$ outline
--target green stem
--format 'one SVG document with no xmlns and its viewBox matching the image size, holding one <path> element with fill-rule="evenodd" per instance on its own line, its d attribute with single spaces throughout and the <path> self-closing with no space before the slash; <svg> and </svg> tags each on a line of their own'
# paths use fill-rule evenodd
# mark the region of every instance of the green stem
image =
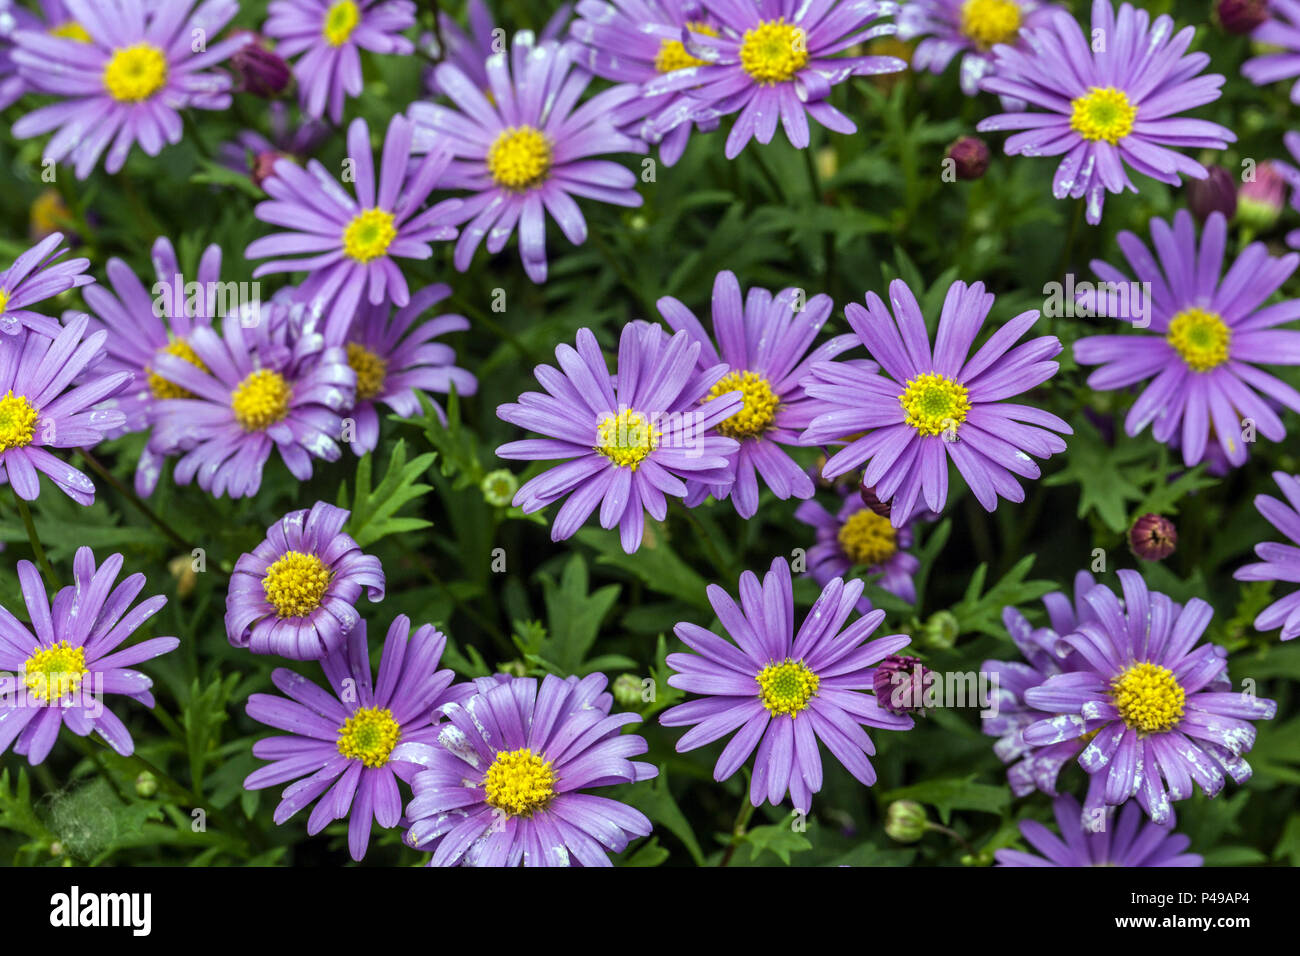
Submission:
<svg viewBox="0 0 1300 956">
<path fill-rule="evenodd" d="M 728 865 L 742 841 L 746 833 L 748 824 L 753 815 L 755 808 L 748 797 L 748 775 L 746 775 L 746 784 L 742 793 L 742 801 L 732 829 L 732 838 L 725 851 L 719 863 L 720 868 Z"/>
<path fill-rule="evenodd" d="M 685 508 L 681 510 L 698 536 L 710 560 L 719 572 L 730 572 L 734 570 L 731 563 L 725 559 L 710 533 L 691 509 Z M 732 577 L 740 577 L 737 572 Z"/>
<path fill-rule="evenodd" d="M 183 537 L 164 521 L 132 490 L 128 488 L 86 449 L 82 448 L 77 451 L 90 468 L 167 536 L 172 542 L 185 551 L 192 551 L 192 547 Z"/>
<path fill-rule="evenodd" d="M 1065 244 L 1063 248 L 1060 263 L 1056 271 L 1056 277 L 1062 278 L 1070 264 L 1074 245 L 1086 201 L 1084 198 L 1080 198 L 1076 203 L 1072 216 Z"/>
<path fill-rule="evenodd" d="M 27 536 L 37 562 L 43 573 L 51 590 L 57 591 L 59 587 L 58 580 L 39 538 L 27 502 L 19 496 L 15 489 L 14 494 L 14 500 L 26 530 Z"/>
</svg>

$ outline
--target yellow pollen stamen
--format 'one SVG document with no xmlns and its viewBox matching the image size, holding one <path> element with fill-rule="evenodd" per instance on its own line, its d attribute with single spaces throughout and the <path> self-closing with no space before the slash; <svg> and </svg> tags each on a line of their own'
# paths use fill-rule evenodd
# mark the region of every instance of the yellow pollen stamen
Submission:
<svg viewBox="0 0 1300 956">
<path fill-rule="evenodd" d="M 247 432 L 261 431 L 282 420 L 287 416 L 292 393 L 290 386 L 279 373 L 266 369 L 251 372 L 233 392 L 231 403 L 236 421 Z"/>
<path fill-rule="evenodd" d="M 119 102 L 136 103 L 149 99 L 166 84 L 168 76 L 168 65 L 164 52 L 148 43 L 142 42 L 129 47 L 117 49 L 104 69 L 102 78 L 105 87 L 111 96 Z"/>
<path fill-rule="evenodd" d="M 344 251 L 347 256 L 363 264 L 385 255 L 389 247 L 397 235 L 393 214 L 384 210 L 373 208 L 361 212 L 350 221 L 343 234 Z"/>
<path fill-rule="evenodd" d="M 753 79 L 762 84 L 773 84 L 788 81 L 808 63 L 807 36 L 801 27 L 786 23 L 783 17 L 774 21 L 763 21 L 756 27 L 745 32 L 740 50 L 740 59 L 742 67 Z"/>
<path fill-rule="evenodd" d="M 647 417 L 629 408 L 616 415 L 607 416 L 598 427 L 598 443 L 594 448 L 616 465 L 634 469 L 657 447 L 662 434 L 654 428 Z"/>
<path fill-rule="evenodd" d="M 62 24 L 50 28 L 48 32 L 51 36 L 68 39 L 83 43 L 89 43 L 93 41 L 87 30 L 79 23 L 75 21 L 68 21 Z"/>
<path fill-rule="evenodd" d="M 896 531 L 888 518 L 882 517 L 868 508 L 863 508 L 850 516 L 840 528 L 837 537 L 842 551 L 854 564 L 870 567 L 880 565 L 897 552 Z"/>
<path fill-rule="evenodd" d="M 662 39 L 660 49 L 656 55 L 654 63 L 656 71 L 662 74 L 686 68 L 707 65 L 706 61 L 698 58 L 689 53 L 680 39 Z M 702 22 L 687 22 L 686 27 L 693 32 L 713 37 L 720 35 L 716 29 Z"/>
<path fill-rule="evenodd" d="M 170 399 L 193 398 L 194 394 L 182 387 L 171 382 L 150 368 L 146 367 L 147 379 L 151 393 L 158 399 Z M 158 352 L 178 357 L 206 373 L 208 369 L 188 342 L 182 339 L 176 339 L 158 350 Z"/>
<path fill-rule="evenodd" d="M 1072 101 L 1073 111 L 1070 124 L 1085 140 L 1094 141 L 1103 140 L 1113 145 L 1131 133 L 1137 114 L 1137 107 L 1132 105 L 1124 92 L 1112 87 L 1092 87 L 1089 93 Z"/>
<path fill-rule="evenodd" d="M 360 760 L 367 768 L 383 767 L 388 761 L 389 756 L 401 738 L 400 727 L 388 708 L 359 708 L 338 730 L 337 750 L 344 758 Z"/>
<path fill-rule="evenodd" d="M 753 372 L 729 372 L 711 388 L 703 401 L 710 401 L 737 390 L 741 392 L 744 401 L 742 409 L 716 426 L 719 434 L 739 440 L 759 436 L 772 425 L 778 408 L 778 399 L 767 380 Z"/>
<path fill-rule="evenodd" d="M 38 700 L 61 700 L 76 692 L 85 676 L 89 671 L 86 666 L 84 648 L 73 647 L 65 640 L 47 648 L 37 646 L 24 664 L 24 682 L 30 694 Z"/>
<path fill-rule="evenodd" d="M 387 361 L 366 347 L 350 341 L 347 345 L 347 362 L 357 375 L 356 396 L 358 400 L 369 400 L 380 394 L 383 390 L 387 374 Z"/>
<path fill-rule="evenodd" d="M 1208 371 L 1228 361 L 1231 330 L 1218 314 L 1195 307 L 1180 311 L 1170 322 L 1166 338 L 1169 343 L 1192 370 L 1198 372 Z"/>
<path fill-rule="evenodd" d="M 1119 713 L 1126 725 L 1144 735 L 1167 732 L 1179 723 L 1184 713 L 1185 693 L 1170 669 L 1150 662 L 1142 662 L 1134 664 L 1111 681 L 1110 694 Z"/>
<path fill-rule="evenodd" d="M 274 607 L 279 618 L 300 618 L 306 616 L 319 607 L 333 574 L 316 555 L 289 550 L 267 568 L 262 584 L 267 601 Z"/>
<path fill-rule="evenodd" d="M 0 452 L 13 448 L 26 446 L 32 443 L 39 414 L 23 395 L 15 395 L 11 389 L 0 400 Z"/>
<path fill-rule="evenodd" d="M 899 400 L 907 414 L 905 423 L 915 428 L 922 436 L 933 436 L 948 433 L 955 435 L 956 429 L 965 419 L 971 407 L 967 389 L 956 381 L 936 372 L 928 372 L 909 380 Z"/>
<path fill-rule="evenodd" d="M 978 49 L 985 51 L 1000 43 L 1008 43 L 1016 37 L 1021 23 L 1021 14 L 1019 6 L 1014 0 L 968 0 L 962 5 L 960 24 L 961 32 L 972 40 Z"/>
<path fill-rule="evenodd" d="M 3 315 L 6 311 L 8 299 L 8 293 L 4 289 L 0 289 L 0 315 Z"/>
<path fill-rule="evenodd" d="M 539 186 L 547 177 L 552 163 L 552 152 L 550 144 L 545 135 L 533 126 L 508 127 L 499 134 L 490 148 L 487 157 L 488 169 L 495 183 L 501 187 L 517 191 L 523 191 Z"/>
<path fill-rule="evenodd" d="M 802 662 L 787 658 L 782 662 L 769 664 L 755 676 L 760 689 L 759 699 L 773 717 L 787 715 L 794 718 L 807 707 L 809 701 L 817 692 L 821 679 Z"/>
<path fill-rule="evenodd" d="M 544 807 L 555 795 L 556 776 L 550 762 L 525 747 L 511 752 L 499 751 L 484 778 L 485 800 L 488 805 L 511 816 L 531 816 L 533 812 Z"/>
<path fill-rule="evenodd" d="M 323 35 L 329 44 L 336 47 L 340 46 L 349 39 L 360 20 L 360 11 L 354 0 L 339 0 L 328 9 L 322 30 Z"/>
</svg>

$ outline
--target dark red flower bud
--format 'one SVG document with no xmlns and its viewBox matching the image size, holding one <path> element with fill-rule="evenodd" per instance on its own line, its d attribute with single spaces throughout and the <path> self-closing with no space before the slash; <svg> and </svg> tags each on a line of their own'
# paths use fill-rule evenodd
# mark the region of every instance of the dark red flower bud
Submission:
<svg viewBox="0 0 1300 956">
<path fill-rule="evenodd" d="M 877 515 L 886 518 L 890 518 L 892 511 L 892 505 L 888 502 L 882 502 L 876 495 L 873 487 L 869 487 L 862 483 L 859 490 L 861 498 L 866 506 Z"/>
<path fill-rule="evenodd" d="M 1130 530 L 1129 535 L 1130 546 L 1134 554 L 1141 559 L 1154 561 L 1164 559 L 1174 552 L 1177 541 L 1176 527 L 1168 518 L 1154 514 L 1146 514 L 1139 518 Z"/>
<path fill-rule="evenodd" d="M 934 679 L 932 671 L 922 665 L 919 658 L 899 655 L 889 655 L 878 664 L 873 679 L 873 689 L 879 706 L 892 713 L 898 714 L 913 713 L 924 714 L 924 693 L 926 688 Z"/>
<path fill-rule="evenodd" d="M 1241 35 L 1251 33 L 1269 18 L 1268 0 L 1216 0 L 1213 7 L 1214 19 L 1225 32 Z"/>
<path fill-rule="evenodd" d="M 1212 166 L 1208 168 L 1209 176 L 1203 180 L 1190 180 L 1188 187 L 1188 205 L 1195 218 L 1202 223 L 1215 211 L 1221 212 L 1229 221 L 1234 217 L 1237 207 L 1237 186 L 1233 176 L 1228 170 L 1220 166 Z"/>
<path fill-rule="evenodd" d="M 286 158 L 286 154 L 275 151 L 268 151 L 260 153 L 254 157 L 250 175 L 255 185 L 261 188 L 265 180 L 274 174 L 274 164 L 281 159 Z"/>
<path fill-rule="evenodd" d="M 990 159 L 989 147 L 981 138 L 970 136 L 963 136 L 954 141 L 946 150 L 945 157 L 954 161 L 956 178 L 960 180 L 973 180 L 981 178 L 987 170 Z"/>
<path fill-rule="evenodd" d="M 292 78 L 292 73 L 286 61 L 277 54 L 256 42 L 248 42 L 231 56 L 231 64 L 239 80 L 237 90 L 272 100 L 286 90 Z"/>
</svg>

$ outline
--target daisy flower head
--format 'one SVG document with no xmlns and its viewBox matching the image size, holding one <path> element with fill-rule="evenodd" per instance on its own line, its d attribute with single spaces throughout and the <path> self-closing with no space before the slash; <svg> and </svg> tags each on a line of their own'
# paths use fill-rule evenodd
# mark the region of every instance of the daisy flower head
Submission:
<svg viewBox="0 0 1300 956">
<path fill-rule="evenodd" d="M 1186 466 L 1200 462 L 1212 435 L 1232 465 L 1239 466 L 1247 459 L 1242 420 L 1251 418 L 1260 433 L 1271 441 L 1283 441 L 1287 431 L 1270 400 L 1300 412 L 1300 392 L 1256 366 L 1260 364 L 1300 365 L 1300 332 L 1275 328 L 1300 316 L 1300 298 L 1262 305 L 1300 266 L 1300 253 L 1273 258 L 1262 241 L 1247 246 L 1224 273 L 1227 224 L 1221 212 L 1209 215 L 1198 243 L 1192 214 L 1180 209 L 1171 224 L 1155 217 L 1149 222 L 1155 255 L 1139 238 L 1125 230 L 1117 238 L 1137 282 L 1118 269 L 1095 259 L 1092 270 L 1107 283 L 1122 283 L 1125 289 L 1149 282 L 1150 293 L 1140 315 L 1132 297 L 1093 296 L 1083 304 L 1092 310 L 1142 328 L 1141 335 L 1098 335 L 1077 340 L 1073 349 L 1079 364 L 1100 366 L 1087 378 L 1089 387 L 1099 390 L 1118 389 L 1151 380 L 1126 415 L 1125 429 L 1132 436 L 1152 424 L 1155 440 L 1168 443 L 1177 433 Z"/>
<path fill-rule="evenodd" d="M 1025 50 L 1019 38 L 1020 28 L 1040 25 L 1055 7 L 1033 0 L 914 0 L 902 5 L 897 18 L 899 39 L 908 40 L 921 37 L 910 60 L 912 69 L 942 74 L 956 56 L 960 55 L 959 79 L 962 92 L 968 96 L 977 96 L 981 80 L 992 73 L 994 66 L 993 48 L 1002 43 Z"/>
<path fill-rule="evenodd" d="M 872 39 L 896 33 L 895 24 L 881 21 L 897 12 L 898 5 L 886 0 L 711 0 L 706 5 L 716 24 L 715 36 L 684 27 L 679 35 L 686 53 L 704 64 L 674 70 L 646 84 L 644 93 L 654 95 L 687 91 L 709 115 L 723 116 L 740 111 L 725 143 L 725 158 L 734 159 L 753 137 L 762 145 L 771 142 L 779 119 L 792 146 L 803 150 L 810 144 L 809 117 L 830 130 L 844 134 L 857 132 L 855 123 L 829 103 L 830 90 L 850 77 L 897 73 L 907 68 L 904 60 L 890 56 L 840 55 Z"/>
<path fill-rule="evenodd" d="M 828 295 L 819 294 L 805 302 L 802 289 L 787 288 L 775 294 L 754 286 L 743 300 L 735 274 L 725 270 L 716 275 L 712 303 L 712 339 L 692 311 L 672 296 L 658 299 L 659 312 L 673 331 L 685 332 L 700 345 L 698 364 L 700 372 L 725 364 L 728 372 L 708 391 L 705 402 L 736 391 L 744 398 L 740 411 L 716 425 L 718 432 L 739 442 L 739 449 L 732 458 L 727 479 L 719 484 L 688 480 L 687 506 L 695 506 L 711 494 L 719 500 L 730 497 L 740 517 L 751 518 L 758 509 L 759 476 L 780 500 L 812 497 L 816 486 L 806 473 L 780 446 L 799 444 L 799 432 L 811 422 L 814 404 L 805 400 L 799 382 L 813 363 L 830 359 L 858 343 L 853 334 L 837 336 L 808 351 L 834 305 Z"/>
<path fill-rule="evenodd" d="M 1272 47 L 1273 51 L 1248 59 L 1241 67 L 1242 74 L 1255 85 L 1261 86 L 1285 80 L 1300 78 L 1300 2 L 1296 0 L 1269 0 L 1267 7 L 1269 18 L 1250 33 L 1251 43 Z M 1300 79 L 1290 89 L 1291 102 L 1300 104 Z"/>
<path fill-rule="evenodd" d="M 1192 796 L 1196 784 L 1211 798 L 1222 790 L 1226 775 L 1241 784 L 1253 774 L 1243 755 L 1251 749 L 1257 734 L 1251 720 L 1271 719 L 1276 713 L 1276 702 L 1232 690 L 1223 648 L 1208 642 L 1196 646 L 1214 614 L 1207 602 L 1195 597 L 1181 608 L 1163 594 L 1150 591 L 1137 571 L 1119 570 L 1123 603 L 1110 588 L 1099 584 L 1083 597 L 1096 615 L 1060 640 L 1085 659 L 1087 666 L 1077 671 L 1050 676 L 1042 685 L 1025 690 L 1024 699 L 1031 707 L 1048 714 L 1021 731 L 1027 745 L 1042 747 L 1090 735 L 1077 761 L 1091 777 L 1084 815 L 1106 806 L 1118 806 L 1133 796 L 1155 823 L 1164 824 L 1172 819 L 1172 802 Z"/>
<path fill-rule="evenodd" d="M 17 30 L 40 30 L 43 24 L 35 15 L 19 4 L 18 0 L 0 0 L 0 110 L 6 109 L 25 94 L 26 86 L 12 57 L 13 35 Z"/>
<path fill-rule="evenodd" d="M 92 447 L 123 425 L 126 417 L 110 401 L 131 379 L 127 372 L 105 372 L 92 366 L 102 355 L 107 333 L 101 330 L 87 335 L 88 316 L 78 315 L 52 339 L 26 328 L 13 336 L 0 336 L 0 484 L 8 483 L 19 497 L 30 502 L 40 493 L 39 473 L 44 473 L 58 489 L 80 504 L 89 505 L 94 502 L 95 486 L 86 475 L 55 456 L 47 449 Z"/>
<path fill-rule="evenodd" d="M 950 458 L 983 508 L 994 511 L 999 497 L 1019 503 L 1025 495 L 1015 476 L 1037 479 L 1041 471 L 1029 456 L 1045 458 L 1064 450 L 1070 427 L 1059 418 L 1038 408 L 1004 401 L 1050 380 L 1058 369 L 1059 339 L 1047 335 L 1014 345 L 1040 317 L 1037 309 L 1021 313 L 996 330 L 973 356 L 968 355 L 995 299 L 980 283 L 953 282 L 944 300 L 932 352 L 926 323 L 916 299 L 905 283 L 896 279 L 888 286 L 892 311 L 874 292 L 866 294 L 866 308 L 853 302 L 844 311 L 851 326 L 883 371 L 868 376 L 846 363 L 816 363 L 803 383 L 806 393 L 824 404 L 802 437 L 806 445 L 841 442 L 859 433 L 829 459 L 822 474 L 830 479 L 867 464 L 862 481 L 883 502 L 891 502 L 893 525 L 900 528 L 922 500 L 929 511 L 942 512 L 948 494 L 948 463 Z"/>
<path fill-rule="evenodd" d="M 432 851 L 431 866 L 529 867 L 546 866 L 610 867 L 609 853 L 621 853 L 633 838 L 649 835 L 653 827 L 642 813 L 618 801 L 583 791 L 657 777 L 657 767 L 630 759 L 649 749 L 641 735 L 622 733 L 622 728 L 642 719 L 635 713 L 610 714 L 612 699 L 605 691 L 606 677 L 594 673 L 582 679 L 547 675 L 540 683 L 534 678 L 482 678 L 469 685 L 474 695 L 441 709 L 445 719 L 432 730 L 433 741 L 403 742 L 393 757 L 421 765 L 405 815 L 411 824 L 406 841 L 415 848 Z"/>
<path fill-rule="evenodd" d="M 1063 795 L 1054 800 L 1053 807 L 1060 837 L 1037 821 L 1025 820 L 1018 825 L 1025 840 L 1043 855 L 1007 848 L 997 850 L 994 855 L 998 866 L 1025 867 L 1198 867 L 1203 864 L 1202 856 L 1185 852 L 1191 841 L 1187 836 L 1173 832 L 1173 818 L 1166 826 L 1142 821 L 1142 811 L 1134 802 L 1127 803 L 1116 819 L 1113 814 L 1098 817 L 1099 826 L 1093 830 L 1086 825 L 1079 802 L 1073 796 Z"/>
<path fill-rule="evenodd" d="M 741 395 L 734 391 L 700 404 L 728 369 L 722 363 L 702 371 L 696 366 L 702 345 L 683 331 L 669 337 L 659 325 L 632 321 L 621 333 L 615 375 L 611 375 L 592 331 L 579 329 L 575 348 L 562 343 L 555 351 L 560 368 L 539 364 L 534 373 L 545 392 L 524 392 L 518 402 L 498 406 L 499 419 L 546 436 L 510 442 L 496 449 L 498 457 L 517 460 L 564 460 L 520 486 L 512 504 L 531 514 L 567 496 L 551 524 L 551 539 L 558 542 L 572 536 L 599 505 L 602 528 L 618 527 L 623 551 L 633 554 L 641 544 L 646 512 L 661 522 L 667 515 L 667 495 L 686 497 L 688 477 L 716 483 L 726 480 L 730 458 L 740 447 L 735 439 L 716 434 L 718 424 L 738 412 L 744 403 Z"/>
<path fill-rule="evenodd" d="M 1241 567 L 1233 575 L 1240 581 L 1300 582 L 1300 478 L 1281 472 L 1274 472 L 1273 478 L 1285 497 L 1285 502 L 1270 495 L 1259 494 L 1255 498 L 1256 509 L 1291 543 L 1262 542 L 1255 545 L 1255 553 L 1261 561 Z M 1300 634 L 1300 591 L 1294 591 L 1265 607 L 1254 620 L 1255 629 L 1262 632 L 1281 628 L 1281 640 L 1288 641 Z"/>
<path fill-rule="evenodd" d="M 255 312 L 246 311 L 223 322 L 220 334 L 211 326 L 195 325 L 187 339 L 194 356 L 156 352 L 153 372 L 186 394 L 157 403 L 150 446 L 157 455 L 180 454 L 173 476 L 178 485 L 197 479 L 199 487 L 215 496 L 248 497 L 260 488 L 263 467 L 275 448 L 293 476 L 302 482 L 311 477 L 313 457 L 335 462 L 341 455 L 342 414 L 354 404 L 356 379 L 342 346 L 326 346 L 316 327 L 320 319 L 311 306 L 282 300 L 258 304 Z"/>
<path fill-rule="evenodd" d="M 428 153 L 419 163 L 410 164 L 413 128 L 400 114 L 391 119 L 383 145 L 379 174 L 376 178 L 367 123 L 358 117 L 348 128 L 347 145 L 356 196 L 350 196 L 317 160 L 309 161 L 305 170 L 287 158 L 278 160 L 262 186 L 271 198 L 255 207 L 256 218 L 287 230 L 260 238 L 249 244 L 245 255 L 251 259 L 286 256 L 302 258 L 276 258 L 257 267 L 254 276 L 303 270 L 311 275 L 299 288 L 300 298 L 328 304 L 324 334 L 332 346 L 341 343 L 363 297 L 374 306 L 387 301 L 404 308 L 411 301 L 408 286 L 396 259 L 431 259 L 431 242 L 455 238 L 457 229 L 448 224 L 462 202 L 451 198 L 422 211 L 425 201 L 446 170 L 449 156 L 439 149 Z"/>
<path fill-rule="evenodd" d="M 262 33 L 277 40 L 277 54 L 292 62 L 302 109 L 308 116 L 319 119 L 327 112 L 332 123 L 341 124 L 345 99 L 359 96 L 364 88 L 360 50 L 381 54 L 409 55 L 414 52 L 414 44 L 400 33 L 415 25 L 416 4 L 410 0 L 271 0 Z"/>
<path fill-rule="evenodd" d="M 439 707 L 464 697 L 464 685 L 452 686 L 454 671 L 438 668 L 447 641 L 444 635 L 428 624 L 412 630 L 409 619 L 401 614 L 391 623 L 384 641 L 377 679 L 373 679 L 364 621 L 359 621 L 340 646 L 320 662 L 332 693 L 293 671 L 278 667 L 271 679 L 283 696 L 258 693 L 250 695 L 246 711 L 251 718 L 287 734 L 264 738 L 253 745 L 253 755 L 270 762 L 245 778 L 244 789 L 257 790 L 288 783 L 273 816 L 278 826 L 315 801 L 306 828 L 314 836 L 333 820 L 348 819 L 348 846 L 352 860 L 361 861 L 368 847 L 373 822 L 388 830 L 398 825 L 403 812 L 398 778 L 409 784 L 418 767 L 393 753 L 398 746 L 435 740 L 434 719 Z"/>
<path fill-rule="evenodd" d="M 417 324 L 418 317 L 452 293 L 447 284 L 430 285 L 412 295 L 408 305 L 395 311 L 386 303 L 378 305 L 361 304 L 346 341 L 347 361 L 357 375 L 356 403 L 348 414 L 356 429 L 350 447 L 358 456 L 372 451 L 378 443 L 379 429 L 378 405 L 382 403 L 402 419 L 420 415 L 421 407 L 418 395 L 426 392 L 447 393 L 454 387 L 458 396 L 473 395 L 478 389 L 475 375 L 455 365 L 456 353 L 450 345 L 435 340 L 448 332 L 468 330 L 470 321 L 458 314 L 439 315 Z M 439 405 L 433 403 L 440 420 L 445 423 L 445 415 Z"/>
<path fill-rule="evenodd" d="M 518 32 L 508 53 L 495 53 L 485 64 L 490 89 L 486 93 L 454 65 L 446 62 L 437 68 L 437 82 L 455 107 L 419 102 L 407 111 L 416 125 L 415 152 L 449 148 L 454 157 L 441 186 L 472 191 L 455 217 L 465 224 L 453 254 L 456 270 L 465 271 L 484 237 L 489 254 L 499 253 L 517 227 L 520 256 L 527 274 L 534 283 L 545 282 L 547 274 L 545 220 L 548 213 L 568 240 L 577 246 L 585 242 L 588 227 L 574 195 L 630 208 L 642 205 L 633 172 L 616 162 L 592 157 L 621 152 L 644 153 L 646 144 L 617 130 L 611 115 L 637 92 L 627 84 L 607 90 L 578 106 L 578 100 L 592 79 L 585 71 L 573 71 L 570 46 L 551 42 L 536 44 L 530 31 Z"/>
<path fill-rule="evenodd" d="M 1022 661 L 986 660 L 980 671 L 998 677 L 996 714 L 981 717 L 981 731 L 998 739 L 993 747 L 995 755 L 1008 766 L 1007 777 L 1012 793 L 1019 797 L 1038 790 L 1055 797 L 1061 769 L 1080 752 L 1103 723 L 1100 719 L 1089 722 L 1078 736 L 1040 747 L 1027 744 L 1021 731 L 1041 718 L 1041 714 L 1025 701 L 1025 692 L 1055 675 L 1086 670 L 1088 661 L 1062 642 L 1062 637 L 1097 616 L 1083 597 L 1097 585 L 1091 574 L 1082 570 L 1075 575 L 1073 600 L 1063 592 L 1053 592 L 1043 597 L 1048 623 L 1036 628 L 1016 607 L 1004 607 L 1001 619 L 1023 657 Z"/>
<path fill-rule="evenodd" d="M 105 170 L 111 174 L 121 170 L 133 145 L 138 145 L 148 156 L 157 156 L 165 143 L 178 144 L 182 137 L 182 109 L 226 110 L 230 105 L 231 78 L 223 72 L 210 70 L 250 40 L 246 34 L 214 43 L 216 35 L 240 10 L 237 0 L 176 0 L 65 0 L 66 9 L 79 29 L 60 32 L 21 30 L 15 33 L 12 56 L 30 91 L 62 97 L 60 101 L 29 113 L 13 124 L 12 133 L 19 140 L 57 131 L 43 150 L 46 161 L 74 163 L 77 179 L 86 179 L 106 150 Z M 205 37 L 202 51 L 194 51 L 198 36 Z"/>
<path fill-rule="evenodd" d="M 69 250 L 62 248 L 63 234 L 55 231 L 19 255 L 10 267 L 0 272 L 0 333 L 14 335 L 24 328 L 32 329 L 49 338 L 56 338 L 63 328 L 57 320 L 33 311 L 31 307 L 68 291 L 92 283 L 94 279 L 85 273 L 91 263 L 85 258 L 59 260 Z"/>
<path fill-rule="evenodd" d="M 1178 115 L 1218 99 L 1224 77 L 1217 74 L 1198 75 L 1210 62 L 1206 52 L 1186 53 L 1196 31 L 1191 25 L 1175 33 L 1173 19 L 1164 14 L 1152 19 L 1148 12 L 1123 2 L 1117 16 L 1110 0 L 1092 0 L 1092 35 L 1106 38 L 1103 50 L 1090 44 L 1078 22 L 1065 10 L 1054 10 L 1041 26 L 1023 30 L 1021 48 L 1001 44 L 993 49 L 994 71 L 981 82 L 981 89 L 1024 102 L 1037 109 L 1002 113 L 979 122 L 978 131 L 1021 130 L 1004 143 L 1007 155 L 1062 156 L 1051 186 L 1056 199 L 1086 198 L 1086 221 L 1095 225 L 1101 220 L 1106 193 L 1137 192 L 1124 167 L 1176 187 L 1182 175 L 1206 180 L 1207 168 L 1176 148 L 1223 149 L 1237 138 L 1228 128 L 1203 120 Z"/>
<path fill-rule="evenodd" d="M 379 558 L 365 554 L 343 529 L 351 513 L 320 501 L 310 508 L 291 512 L 268 528 L 267 538 L 251 552 L 240 555 L 232 574 L 227 597 L 225 622 L 229 643 L 259 654 L 273 654 L 297 660 L 320 660 L 337 649 L 361 620 L 355 608 L 364 587 L 372 603 L 384 598 L 385 577 Z"/>
<path fill-rule="evenodd" d="M 741 575 L 739 606 L 723 588 L 710 584 L 707 595 L 730 641 L 690 622 L 678 623 L 674 632 L 692 651 L 668 655 L 669 686 L 704 696 L 666 710 L 659 719 L 665 727 L 692 726 L 675 744 L 679 753 L 709 744 L 735 731 L 715 764 L 714 779 L 721 782 L 733 775 L 758 747 L 748 796 L 756 808 L 766 800 L 776 806 L 789 794 L 795 807 L 806 814 L 822 782 L 821 744 L 861 783 L 871 787 L 877 777 L 868 757 L 876 752 L 863 726 L 905 731 L 914 725 L 911 716 L 889 712 L 873 696 L 875 665 L 911 642 L 906 635 L 893 635 L 862 643 L 883 623 L 884 611 L 875 610 L 844 626 L 863 592 L 863 581 L 836 578 L 828 583 L 796 632 L 790 567 L 784 558 L 776 558 L 762 581 L 750 570 Z"/>
<path fill-rule="evenodd" d="M 120 718 L 104 705 L 104 694 L 124 695 L 152 709 L 151 679 L 132 666 L 169 652 L 179 645 L 177 637 L 156 637 L 119 649 L 122 643 L 165 606 L 166 596 L 154 596 L 127 610 L 145 584 L 144 574 L 134 574 L 118 582 L 124 556 L 115 553 L 97 566 L 91 549 L 83 546 L 75 552 L 73 584 L 60 589 L 51 602 L 36 566 L 26 560 L 17 561 L 17 576 L 31 626 L 23 624 L 7 609 L 0 605 L 0 669 L 18 675 L 11 690 L 0 697 L 0 754 L 14 744 L 14 752 L 26 756 L 31 765 L 41 764 L 50 751 L 62 726 L 82 738 L 96 731 L 119 755 L 131 755 L 135 744 Z"/>
<path fill-rule="evenodd" d="M 435 47 L 429 52 L 440 61 L 453 64 L 485 94 L 491 93 L 486 64 L 494 54 L 505 52 L 507 45 L 507 31 L 494 23 L 491 12 L 482 0 L 469 0 L 467 5 L 468 33 L 462 29 L 455 19 L 443 11 L 438 14 L 443 48 L 439 50 Z M 573 3 L 562 3 L 551 16 L 538 36 L 541 42 L 560 41 L 573 9 Z M 431 93 L 436 94 L 443 92 L 438 85 L 435 70 L 430 70 L 426 85 Z"/>
</svg>

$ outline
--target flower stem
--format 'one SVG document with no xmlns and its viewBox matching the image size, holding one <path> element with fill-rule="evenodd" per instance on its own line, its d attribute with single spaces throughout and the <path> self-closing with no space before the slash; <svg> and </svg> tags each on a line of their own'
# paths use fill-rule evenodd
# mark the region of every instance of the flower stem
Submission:
<svg viewBox="0 0 1300 956">
<path fill-rule="evenodd" d="M 719 863 L 720 868 L 728 865 L 742 841 L 747 831 L 747 826 L 756 808 L 749 799 L 748 792 L 748 774 L 746 774 L 746 784 L 742 792 L 742 802 L 733 825 L 731 841 L 728 845 Z"/>
<path fill-rule="evenodd" d="M 117 478 L 85 448 L 79 448 L 78 453 L 92 470 L 138 510 L 152 523 L 164 533 L 172 542 L 185 551 L 192 551 L 191 545 L 177 532 L 157 515 L 143 500 Z"/>
<path fill-rule="evenodd" d="M 16 506 L 24 525 L 29 542 L 37 562 L 43 573 L 51 590 L 57 591 L 59 587 L 58 580 L 39 538 L 27 502 L 17 494 L 15 489 L 14 496 Z"/>
</svg>

